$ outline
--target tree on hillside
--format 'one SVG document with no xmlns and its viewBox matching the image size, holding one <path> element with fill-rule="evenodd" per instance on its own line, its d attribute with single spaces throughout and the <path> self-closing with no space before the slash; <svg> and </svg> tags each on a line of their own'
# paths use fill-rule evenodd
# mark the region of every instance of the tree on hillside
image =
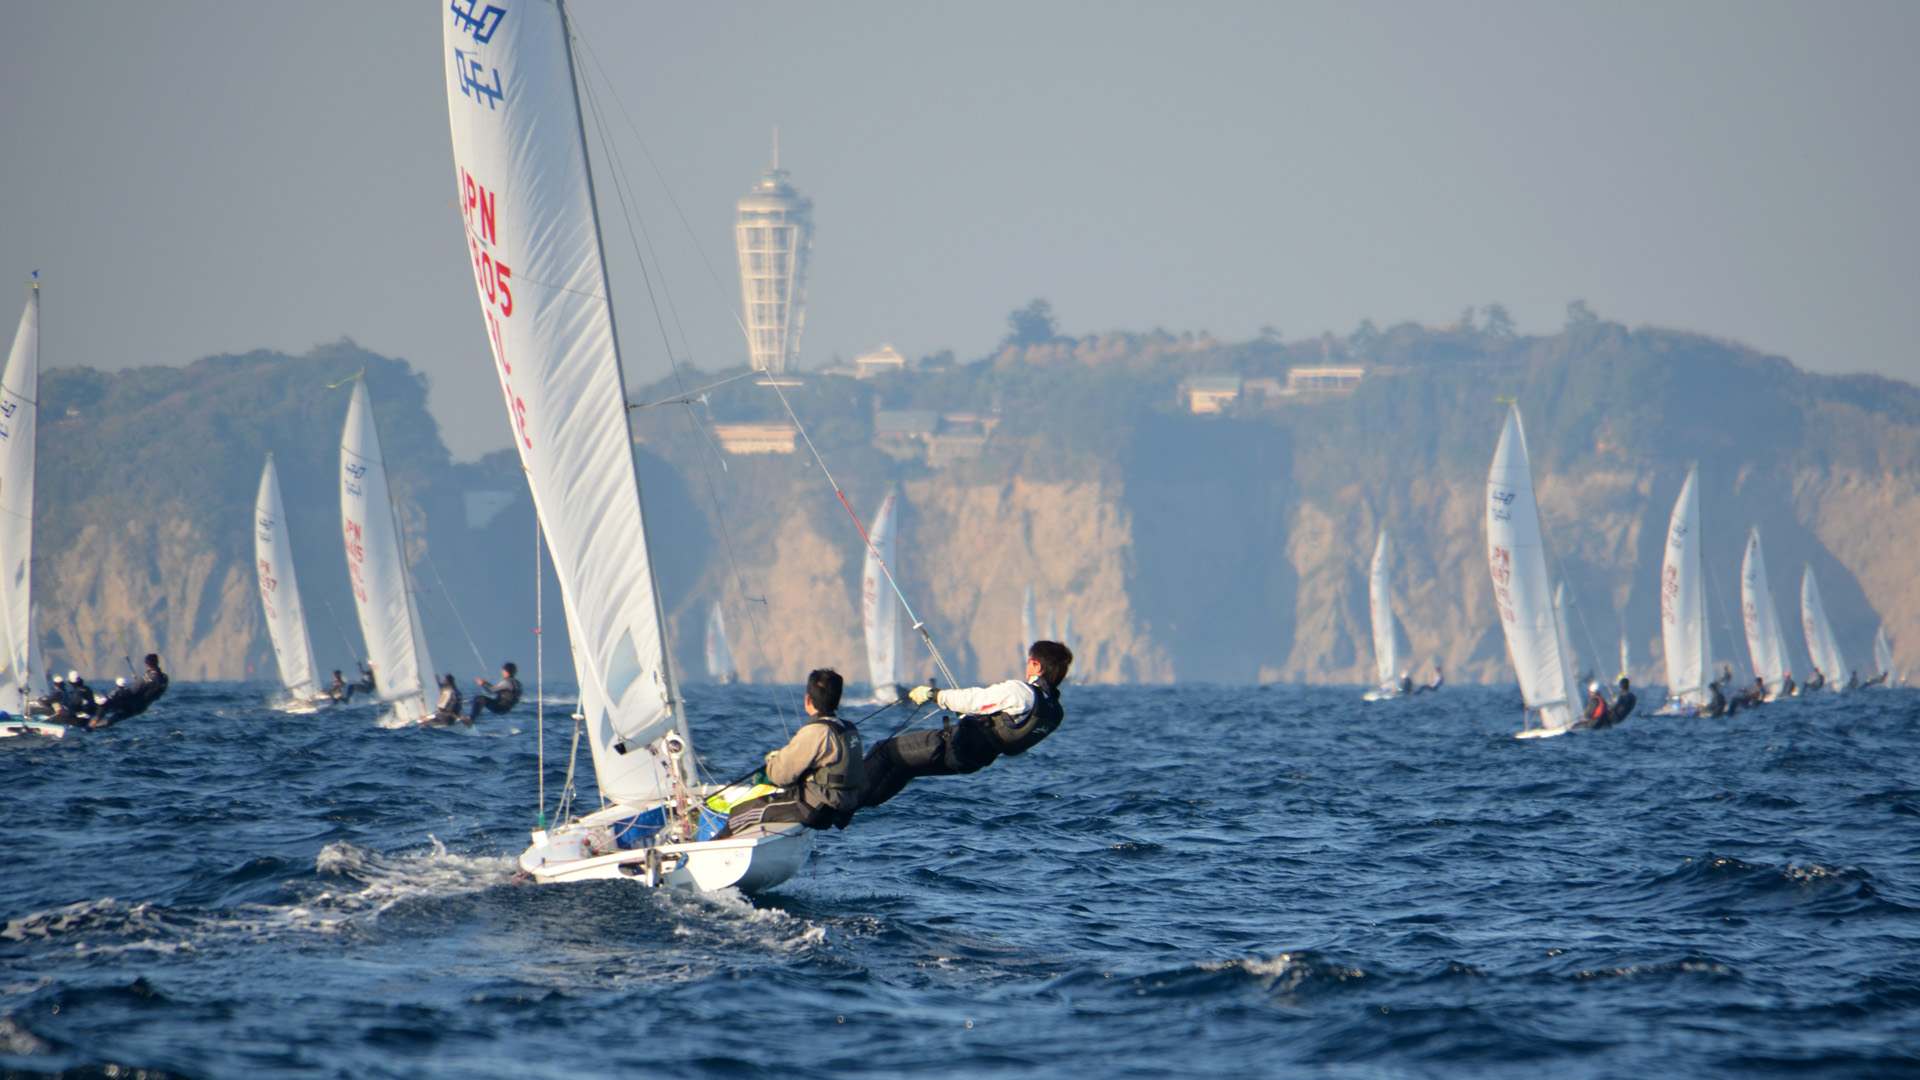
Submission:
<svg viewBox="0 0 1920 1080">
<path fill-rule="evenodd" d="M 1370 355 L 1380 339 L 1380 332 L 1370 319 L 1363 318 L 1357 327 L 1347 336 L 1347 344 L 1350 350 L 1362 356 Z"/>
<path fill-rule="evenodd" d="M 1595 325 L 1599 322 L 1599 318 L 1586 304 L 1583 300 L 1577 299 L 1569 302 L 1566 308 L 1566 316 L 1565 327 L 1568 331 Z"/>
<path fill-rule="evenodd" d="M 1470 304 L 1462 311 L 1457 324 L 1457 329 L 1470 332 L 1476 330 L 1474 309 Z"/>
<path fill-rule="evenodd" d="M 1009 315 L 1008 320 L 1011 331 L 1002 345 L 1025 346 L 1048 344 L 1056 338 L 1056 322 L 1049 301 L 1037 297 L 1024 308 L 1016 310 Z"/>
<path fill-rule="evenodd" d="M 1515 324 L 1503 304 L 1493 303 L 1482 308 L 1486 319 L 1484 327 L 1486 333 L 1493 336 L 1510 337 L 1515 334 Z"/>
</svg>

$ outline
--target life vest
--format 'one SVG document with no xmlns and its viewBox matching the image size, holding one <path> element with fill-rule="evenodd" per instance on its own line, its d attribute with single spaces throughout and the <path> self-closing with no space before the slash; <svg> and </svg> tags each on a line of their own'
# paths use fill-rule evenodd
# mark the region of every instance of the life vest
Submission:
<svg viewBox="0 0 1920 1080">
<path fill-rule="evenodd" d="M 983 718 L 988 731 L 999 745 L 1002 754 L 1018 755 L 1036 745 L 1057 729 L 1064 717 L 1057 690 L 1038 677 L 1031 684 L 1035 694 L 1034 704 L 1028 712 L 1018 715 L 996 713 Z"/>
<path fill-rule="evenodd" d="M 825 725 L 838 754 L 833 761 L 816 767 L 808 778 L 808 786 L 817 786 L 827 794 L 826 803 L 842 809 L 856 799 L 864 777 L 864 751 L 863 742 L 857 728 L 835 717 L 816 717 L 813 722 Z"/>
</svg>

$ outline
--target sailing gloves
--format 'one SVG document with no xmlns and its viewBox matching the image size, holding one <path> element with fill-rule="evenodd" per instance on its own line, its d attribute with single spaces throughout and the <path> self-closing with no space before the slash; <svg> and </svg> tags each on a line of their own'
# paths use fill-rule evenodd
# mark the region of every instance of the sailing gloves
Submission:
<svg viewBox="0 0 1920 1080">
<path fill-rule="evenodd" d="M 912 688 L 908 696 L 910 701 L 916 706 L 923 705 L 934 698 L 936 692 L 933 687 L 924 685 Z"/>
</svg>

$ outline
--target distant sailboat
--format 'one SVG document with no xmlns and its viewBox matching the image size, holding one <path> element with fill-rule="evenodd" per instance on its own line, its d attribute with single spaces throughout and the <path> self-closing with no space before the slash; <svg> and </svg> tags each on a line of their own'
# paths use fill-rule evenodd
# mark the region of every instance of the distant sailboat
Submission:
<svg viewBox="0 0 1920 1080">
<path fill-rule="evenodd" d="M 1757 525 L 1751 528 L 1742 566 L 1742 606 L 1744 627 L 1755 674 L 1763 681 L 1769 701 L 1782 694 L 1790 668 L 1784 635 L 1770 591 L 1760 534 Z"/>
<path fill-rule="evenodd" d="M 1370 624 L 1375 655 L 1376 687 L 1363 695 L 1364 700 L 1372 701 L 1397 696 L 1401 693 L 1400 670 L 1390 593 L 1390 541 L 1384 527 L 1379 531 L 1369 577 Z"/>
<path fill-rule="evenodd" d="M 1704 576 L 1702 572 L 1698 488 L 1698 465 L 1691 467 L 1671 515 L 1664 556 L 1661 593 L 1662 633 L 1667 669 L 1669 710 L 1676 711 L 1687 704 L 1697 707 L 1711 701 Z"/>
<path fill-rule="evenodd" d="M 374 697 L 392 707 L 383 724 L 402 726 L 424 720 L 436 711 L 428 695 L 436 693 L 438 683 L 429 657 L 392 499 L 365 379 L 356 380 L 341 443 L 341 501 L 346 558 L 360 624 L 376 683 Z"/>
<path fill-rule="evenodd" d="M 1022 639 L 1019 652 L 1021 663 L 1024 665 L 1032 644 L 1040 639 L 1038 632 L 1033 585 L 1030 583 L 1026 589 L 1021 614 L 1021 631 Z"/>
<path fill-rule="evenodd" d="M 1629 639 L 1627 634 L 1623 629 L 1620 641 L 1619 654 L 1619 670 L 1617 678 L 1622 679 L 1631 679 L 1632 666 Z"/>
<path fill-rule="evenodd" d="M 1892 685 L 1893 681 L 1892 669 L 1893 661 L 1890 644 L 1885 633 L 1884 624 L 1876 629 L 1874 649 L 1877 678 L 1881 685 Z"/>
<path fill-rule="evenodd" d="M 721 604 L 716 601 L 711 605 L 705 633 L 705 658 L 709 678 L 716 684 L 734 684 L 739 678 L 727 634 Z"/>
<path fill-rule="evenodd" d="M 897 567 L 897 491 L 889 490 L 875 515 L 869 533 L 870 544 L 866 553 L 862 585 L 862 612 L 873 700 L 882 704 L 900 700 L 902 693 L 899 665 L 899 610 L 885 586 L 882 559 L 888 567 Z"/>
<path fill-rule="evenodd" d="M 1813 664 L 1823 677 L 1827 689 L 1838 691 L 1844 690 L 1848 676 L 1848 670 L 1824 610 L 1817 581 L 1809 564 L 1803 573 L 1802 594 L 1802 622 L 1807 648 Z"/>
<path fill-rule="evenodd" d="M 5 669 L 0 676 L 9 691 L 0 707 L 12 716 L 0 726 L 0 736 L 31 734 L 63 738 L 67 726 L 24 720 L 31 694 L 31 679 L 35 648 L 31 587 L 39 350 L 39 289 L 37 275 L 0 382 L 0 628 L 4 629 Z"/>
<path fill-rule="evenodd" d="M 274 649 L 282 684 L 290 699 L 289 711 L 312 712 L 318 705 L 332 705 L 332 699 L 318 699 L 317 675 L 310 635 L 296 581 L 292 552 L 274 458 L 270 453 L 263 468 L 254 515 L 257 576 L 269 637 Z"/>
<path fill-rule="evenodd" d="M 668 648 L 626 409 L 627 400 L 565 5 L 557 2 L 493 0 L 486 5 L 441 4 L 447 102 L 468 253 L 510 426 L 560 586 L 580 697 L 575 729 L 590 746 L 600 806 L 574 817 L 572 784 L 562 790 L 553 825 L 535 828 L 518 865 L 539 883 L 601 879 L 752 892 L 784 882 L 804 864 L 814 841 L 800 823 L 756 822 L 725 839 L 709 839 L 722 820 L 706 801 L 719 794 L 731 806 L 748 792 L 703 783 Z"/>
<path fill-rule="evenodd" d="M 1488 523 L 1489 565 L 1495 597 L 1509 651 L 1527 709 L 1537 710 L 1540 726 L 1522 731 L 1516 737 L 1535 738 L 1563 734 L 1577 716 L 1574 681 L 1552 606 L 1547 561 L 1518 406 L 1510 407 L 1488 477 Z"/>
</svg>

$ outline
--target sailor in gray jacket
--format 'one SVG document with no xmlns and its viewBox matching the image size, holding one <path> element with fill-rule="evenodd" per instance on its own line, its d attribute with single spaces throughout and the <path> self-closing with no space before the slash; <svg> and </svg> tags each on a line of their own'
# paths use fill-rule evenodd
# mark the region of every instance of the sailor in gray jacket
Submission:
<svg viewBox="0 0 1920 1080">
<path fill-rule="evenodd" d="M 808 675 L 805 706 L 809 719 L 784 747 L 767 753 L 764 771 L 768 782 L 788 790 L 735 806 L 720 837 L 735 835 L 750 825 L 762 822 L 798 822 L 816 830 L 845 825 L 859 805 L 857 799 L 862 780 L 863 748 L 858 729 L 836 717 L 844 679 L 832 669 L 818 669 Z"/>
</svg>

